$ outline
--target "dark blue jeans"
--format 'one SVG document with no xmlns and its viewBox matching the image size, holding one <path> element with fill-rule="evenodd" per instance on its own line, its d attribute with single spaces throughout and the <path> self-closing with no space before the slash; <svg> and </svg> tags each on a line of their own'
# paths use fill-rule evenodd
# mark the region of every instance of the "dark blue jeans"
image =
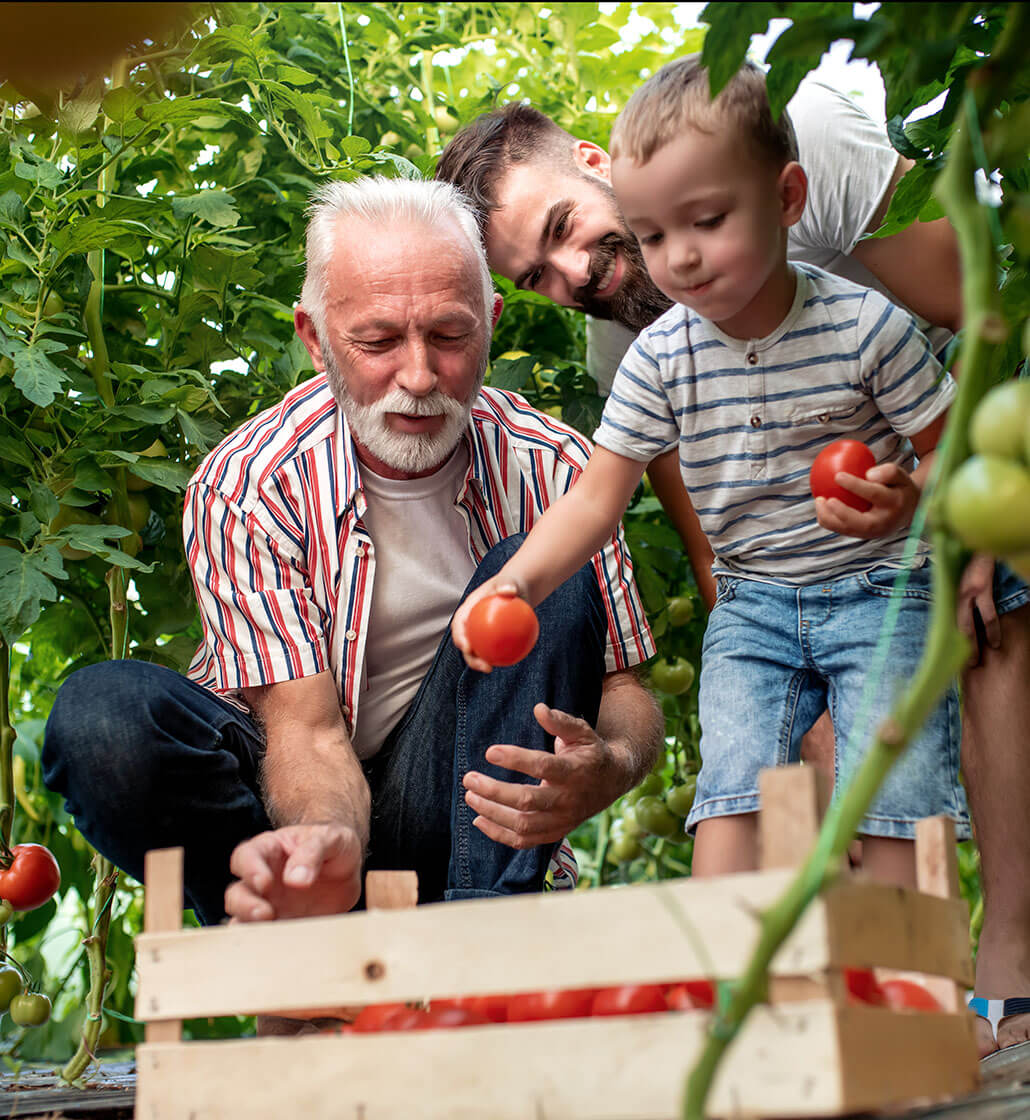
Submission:
<svg viewBox="0 0 1030 1120">
<path fill-rule="evenodd" d="M 139 661 L 110 661 L 75 672 L 59 690 L 46 730 L 42 770 L 48 787 L 63 794 L 80 830 L 95 848 L 129 874 L 141 880 L 146 850 L 177 845 L 184 847 L 186 901 L 208 925 L 223 919 L 231 851 L 243 840 L 271 827 L 261 798 L 260 772 L 264 743 L 260 729 L 249 715 L 167 668 Z M 420 902 L 541 890 L 554 845 L 519 851 L 490 840 L 471 824 L 474 814 L 464 802 L 462 778 L 469 769 L 527 784 L 531 778 L 490 765 L 483 756 L 492 743 L 506 743 L 553 751 L 553 743 L 532 716 L 538 701 L 596 723 L 605 668 L 606 617 L 593 569 L 587 565 L 539 606 L 540 636 L 534 650 L 518 664 L 483 674 L 469 670 L 446 632 L 415 699 L 378 754 L 363 766 L 373 797 L 367 868 L 417 870 Z M 489 552 L 470 583 L 470 589 L 497 572 L 522 539 L 513 536 Z"/>
</svg>

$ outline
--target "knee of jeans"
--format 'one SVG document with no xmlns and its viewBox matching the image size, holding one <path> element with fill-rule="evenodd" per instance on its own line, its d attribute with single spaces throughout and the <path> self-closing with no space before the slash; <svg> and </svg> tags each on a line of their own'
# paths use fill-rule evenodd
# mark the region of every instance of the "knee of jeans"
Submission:
<svg viewBox="0 0 1030 1120">
<path fill-rule="evenodd" d="M 516 533 L 504 539 L 490 549 L 479 564 L 469 587 L 475 587 L 496 575 L 501 569 L 515 554 L 526 538 L 526 533 Z"/>
<path fill-rule="evenodd" d="M 43 779 L 49 788 L 62 792 L 85 781 L 94 789 L 106 785 L 137 788 L 145 780 L 148 758 L 147 743 L 153 723 L 149 715 L 158 682 L 153 679 L 152 666 L 142 662 L 104 662 L 75 671 L 60 687 L 46 726 L 42 756 Z"/>
</svg>

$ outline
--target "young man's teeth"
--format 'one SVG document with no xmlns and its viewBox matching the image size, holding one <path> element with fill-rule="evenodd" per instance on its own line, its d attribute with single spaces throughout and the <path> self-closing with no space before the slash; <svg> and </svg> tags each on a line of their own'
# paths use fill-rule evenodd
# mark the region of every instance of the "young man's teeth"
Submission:
<svg viewBox="0 0 1030 1120">
<path fill-rule="evenodd" d="M 614 275 L 616 266 L 616 258 L 613 258 L 609 266 L 597 287 L 598 290 L 604 290 L 610 283 Z"/>
</svg>

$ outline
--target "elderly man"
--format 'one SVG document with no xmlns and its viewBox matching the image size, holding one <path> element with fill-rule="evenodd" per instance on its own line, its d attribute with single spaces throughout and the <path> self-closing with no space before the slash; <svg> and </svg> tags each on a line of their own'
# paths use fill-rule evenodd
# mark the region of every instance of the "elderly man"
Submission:
<svg viewBox="0 0 1030 1120">
<path fill-rule="evenodd" d="M 597 145 L 575 138 L 528 105 L 514 103 L 476 119 L 452 139 L 441 157 L 436 176 L 460 186 L 478 205 L 491 267 L 517 284 L 587 312 L 587 366 L 605 393 L 632 338 L 666 309 L 668 302 L 647 275 L 640 252 L 621 216 L 611 188 L 608 154 Z M 961 585 L 959 622 L 979 652 L 964 676 L 963 764 L 982 860 L 986 908 L 977 961 L 978 1010 L 992 1021 L 977 1023 L 982 1054 L 1002 1046 L 1030 1038 L 1030 817 L 1022 808 L 1023 794 L 1030 795 L 1030 689 L 1030 588 L 987 556 L 970 562 Z M 961 309 L 956 242 L 948 220 L 917 222 L 889 238 L 867 239 L 882 223 L 895 187 L 912 164 L 891 148 L 883 129 L 840 93 L 814 80 L 805 80 L 788 106 L 809 186 L 804 217 L 789 230 L 788 255 L 880 290 L 913 312 L 940 355 L 959 324 Z M 679 477 L 678 450 L 652 462 L 648 472 L 656 492 L 683 539 L 699 588 L 710 606 L 714 600 L 711 551 Z M 805 757 L 832 763 L 832 730 L 823 716 L 805 745 Z"/>
<path fill-rule="evenodd" d="M 589 451 L 582 438 L 509 394 L 482 388 L 491 332 L 499 313 L 473 212 L 447 184 L 368 179 L 327 185 L 316 195 L 307 237 L 307 273 L 294 324 L 321 375 L 302 383 L 273 408 L 244 423 L 209 455 L 187 488 L 183 532 L 205 634 L 187 679 L 159 666 L 124 661 L 92 666 L 72 676 L 60 690 L 47 728 L 44 762 L 47 783 L 64 794 L 82 832 L 114 862 L 139 878 L 147 848 L 183 844 L 187 895 L 202 921 L 263 920 L 346 911 L 360 902 L 363 867 L 416 869 L 422 902 L 540 890 L 564 835 L 642 779 L 653 763 L 662 734 L 661 714 L 630 668 L 653 652 L 621 534 L 539 611 L 541 638 L 523 661 L 488 675 L 468 671 L 449 639 L 448 620 L 466 590 L 495 571 L 542 510 L 577 479 Z"/>
</svg>

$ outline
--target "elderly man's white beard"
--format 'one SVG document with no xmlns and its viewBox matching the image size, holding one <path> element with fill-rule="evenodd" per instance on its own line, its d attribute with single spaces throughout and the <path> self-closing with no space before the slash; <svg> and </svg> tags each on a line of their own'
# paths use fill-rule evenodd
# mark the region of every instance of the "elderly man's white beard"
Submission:
<svg viewBox="0 0 1030 1120">
<path fill-rule="evenodd" d="M 467 401 L 462 402 L 435 390 L 425 396 L 416 397 L 399 388 L 391 390 L 370 405 L 359 404 L 352 397 L 330 350 L 323 347 L 328 384 L 347 420 L 352 436 L 375 457 L 392 469 L 411 474 L 423 473 L 443 464 L 458 444 L 469 423 L 473 403 L 485 377 L 486 361 Z M 444 424 L 438 432 L 421 434 L 395 432 L 387 425 L 386 414 L 391 412 L 415 416 L 445 416 Z"/>
</svg>

